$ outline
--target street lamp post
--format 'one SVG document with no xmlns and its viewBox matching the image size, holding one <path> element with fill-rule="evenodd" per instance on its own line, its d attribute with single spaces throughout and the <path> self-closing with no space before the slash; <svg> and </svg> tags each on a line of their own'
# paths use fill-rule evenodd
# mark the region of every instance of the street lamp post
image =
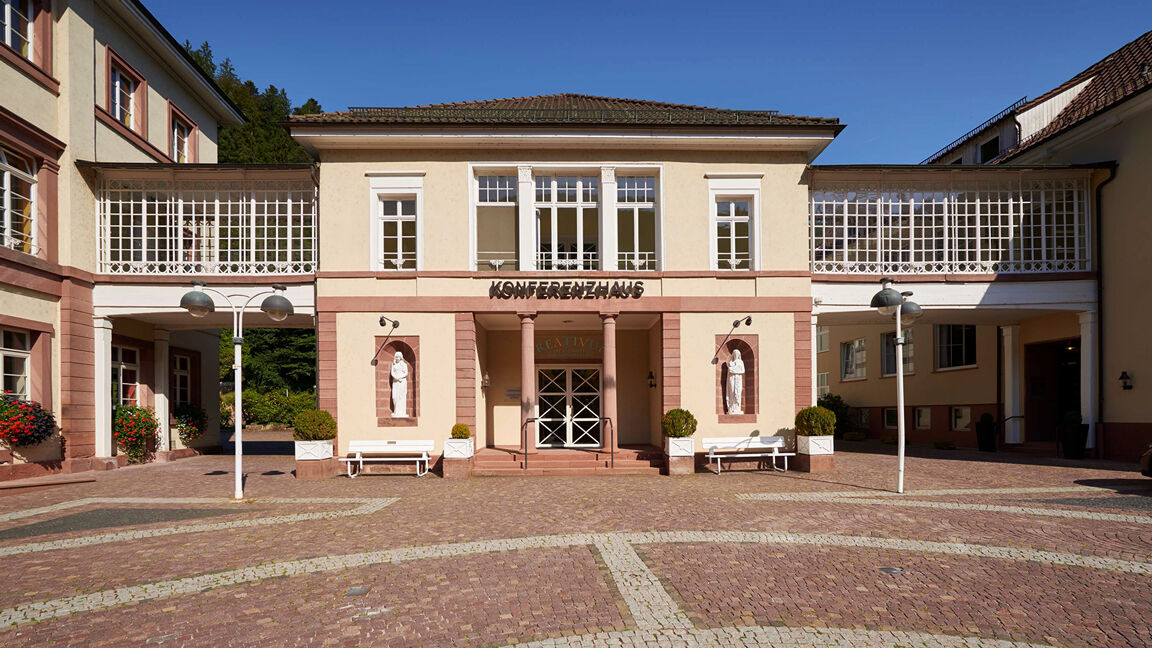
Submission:
<svg viewBox="0 0 1152 648">
<path fill-rule="evenodd" d="M 872 297 L 870 306 L 877 309 L 881 315 L 893 316 L 895 321 L 895 358 L 897 382 L 898 454 L 897 493 L 903 493 L 905 448 L 905 420 L 903 372 L 903 346 L 905 341 L 903 335 L 902 322 L 910 323 L 922 315 L 922 310 L 918 304 L 906 298 L 914 294 L 910 291 L 899 292 L 889 287 L 895 281 L 889 277 L 881 279 L 882 290 Z"/>
<path fill-rule="evenodd" d="M 215 311 L 215 302 L 208 292 L 221 296 L 233 311 L 233 331 L 235 390 L 234 423 L 235 486 L 234 499 L 243 499 L 242 456 L 242 330 L 244 312 L 257 297 L 267 295 L 259 308 L 274 321 L 282 321 L 294 312 L 291 302 L 282 294 L 287 288 L 281 284 L 273 284 L 272 289 L 256 293 L 250 296 L 239 294 L 228 295 L 207 287 L 203 281 L 192 280 L 193 288 L 181 298 L 180 306 L 189 312 L 193 317 L 202 318 Z M 239 308 L 235 300 L 246 299 Z"/>
</svg>

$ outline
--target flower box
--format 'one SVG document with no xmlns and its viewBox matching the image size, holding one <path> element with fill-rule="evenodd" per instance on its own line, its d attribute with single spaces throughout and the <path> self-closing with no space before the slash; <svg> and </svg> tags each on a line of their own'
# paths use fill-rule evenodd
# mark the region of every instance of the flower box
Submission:
<svg viewBox="0 0 1152 648">
<path fill-rule="evenodd" d="M 323 440 L 319 441 L 295 441 L 295 457 L 297 461 L 325 460 L 333 457 L 333 445 L 331 440 Z"/>
<path fill-rule="evenodd" d="M 669 457 L 695 457 L 695 442 L 693 437 L 665 437 L 665 454 Z"/>
<path fill-rule="evenodd" d="M 474 456 L 474 441 L 472 438 L 460 439 L 450 438 L 445 440 L 444 445 L 443 457 L 446 459 L 466 459 Z"/>
<path fill-rule="evenodd" d="M 797 452 L 801 454 L 810 455 L 832 455 L 834 448 L 834 437 L 830 435 L 826 436 L 813 436 L 797 435 Z"/>
</svg>

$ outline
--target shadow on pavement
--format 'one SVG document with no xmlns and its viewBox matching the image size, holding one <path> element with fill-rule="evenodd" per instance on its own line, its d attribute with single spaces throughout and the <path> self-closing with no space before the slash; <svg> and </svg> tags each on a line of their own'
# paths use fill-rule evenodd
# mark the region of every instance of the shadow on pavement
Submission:
<svg viewBox="0 0 1152 648">
<path fill-rule="evenodd" d="M 1014 452 L 983 452 L 973 449 L 942 450 L 928 445 L 907 443 L 905 456 L 938 460 L 978 461 L 1024 465 L 1078 467 L 1126 472 L 1139 470 L 1135 462 L 1130 463 L 1090 459 L 1076 460 L 1026 454 Z M 835 445 L 837 451 L 858 453 L 896 456 L 896 445 L 884 443 L 878 440 L 848 441 L 837 439 Z"/>
</svg>

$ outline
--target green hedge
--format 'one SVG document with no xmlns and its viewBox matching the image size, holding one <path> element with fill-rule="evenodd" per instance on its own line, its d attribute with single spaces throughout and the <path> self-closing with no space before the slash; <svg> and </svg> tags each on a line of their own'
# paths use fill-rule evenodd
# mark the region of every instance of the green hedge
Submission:
<svg viewBox="0 0 1152 648">
<path fill-rule="evenodd" d="M 697 430 L 697 421 L 693 415 L 688 410 L 679 408 L 670 410 L 664 414 L 661 420 L 662 431 L 666 436 L 674 438 L 682 438 L 691 436 Z"/>
<path fill-rule="evenodd" d="M 335 438 L 337 434 L 337 425 L 330 413 L 324 410 L 310 409 L 301 412 L 296 416 L 293 422 L 294 431 L 293 438 L 298 441 L 312 441 L 329 440 Z"/>
<path fill-rule="evenodd" d="M 795 417 L 795 423 L 798 435 L 811 436 L 820 436 L 833 435 L 836 424 L 836 417 L 833 412 L 823 407 L 816 406 L 802 409 Z"/>
<path fill-rule="evenodd" d="M 280 391 L 264 393 L 252 390 L 244 390 L 242 403 L 244 424 L 273 425 L 291 425 L 299 413 L 316 408 L 316 395 L 310 392 L 287 393 Z M 221 426 L 232 424 L 235 398 L 234 392 L 221 395 Z"/>
</svg>

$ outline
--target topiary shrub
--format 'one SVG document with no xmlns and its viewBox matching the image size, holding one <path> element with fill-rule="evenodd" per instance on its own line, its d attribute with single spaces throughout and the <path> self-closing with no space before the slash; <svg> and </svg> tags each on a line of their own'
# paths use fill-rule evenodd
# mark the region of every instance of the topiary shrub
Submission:
<svg viewBox="0 0 1152 648">
<path fill-rule="evenodd" d="M 52 412 L 44 409 L 39 402 L 20 400 L 6 391 L 0 399 L 0 441 L 11 448 L 39 444 L 51 436 L 57 427 Z"/>
<path fill-rule="evenodd" d="M 114 409 L 112 431 L 116 441 L 124 450 L 130 463 L 143 463 L 147 455 L 149 443 L 156 438 L 159 425 L 154 413 L 151 409 L 139 406 L 129 405 L 120 405 Z"/>
<path fill-rule="evenodd" d="M 337 434 L 337 425 L 331 414 L 324 410 L 313 409 L 303 411 L 297 414 L 293 422 L 293 438 L 298 441 L 309 441 L 330 440 L 335 438 Z"/>
<path fill-rule="evenodd" d="M 206 413 L 203 409 L 188 403 L 175 406 L 172 416 L 175 422 L 175 427 L 179 437 L 186 446 L 203 435 L 206 425 Z"/>
<path fill-rule="evenodd" d="M 679 408 L 670 410 L 664 414 L 661 420 L 661 424 L 663 432 L 667 437 L 678 438 L 689 437 L 696 431 L 698 423 L 694 416 L 688 410 Z"/>
<path fill-rule="evenodd" d="M 471 438 L 471 431 L 468 425 L 461 423 L 456 423 L 451 430 L 451 438 L 456 439 L 467 439 Z"/>
<path fill-rule="evenodd" d="M 815 406 L 802 409 L 795 417 L 795 423 L 798 435 L 807 436 L 822 436 L 833 435 L 836 427 L 836 415 L 831 411 L 821 406 Z"/>
<path fill-rule="evenodd" d="M 853 431 L 853 427 L 852 420 L 850 416 L 850 406 L 843 398 L 838 395 L 829 393 L 819 397 L 817 405 L 829 410 L 834 414 L 836 419 L 835 430 L 835 437 L 841 437 Z"/>
</svg>

